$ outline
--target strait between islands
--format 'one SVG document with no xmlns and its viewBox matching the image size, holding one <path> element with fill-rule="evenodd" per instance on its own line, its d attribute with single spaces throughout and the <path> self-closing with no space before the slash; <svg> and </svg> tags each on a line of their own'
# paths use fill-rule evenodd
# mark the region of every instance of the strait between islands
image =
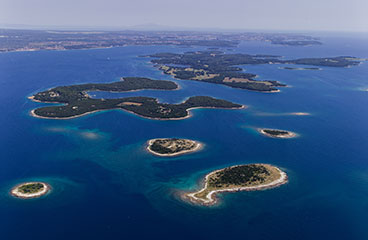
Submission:
<svg viewBox="0 0 368 240">
<path fill-rule="evenodd" d="M 217 193 L 227 192 L 250 191 L 269 189 L 285 184 L 288 180 L 287 174 L 278 168 L 268 164 L 248 164 L 246 165 L 238 165 L 225 168 L 211 172 L 205 176 L 203 188 L 195 192 L 181 194 L 181 197 L 185 200 L 191 203 L 206 206 L 215 205 L 218 201 Z"/>
<path fill-rule="evenodd" d="M 138 115 L 146 118 L 160 120 L 175 120 L 187 118 L 191 116 L 189 111 L 196 108 L 212 108 L 235 109 L 245 108 L 245 105 L 236 104 L 228 101 L 207 96 L 193 96 L 181 103 L 177 104 L 160 103 L 156 98 L 146 97 L 131 97 L 112 99 L 97 99 L 91 98 L 88 94 L 89 91 L 126 92 L 146 89 L 161 90 L 175 90 L 179 88 L 175 82 L 163 80 L 154 80 L 146 78 L 134 77 L 126 77 L 117 82 L 109 83 L 96 83 L 66 86 L 57 87 L 38 93 L 33 96 L 29 97 L 32 101 L 47 103 L 58 103 L 63 105 L 43 107 L 32 110 L 31 115 L 35 117 L 51 119 L 68 119 L 78 117 L 95 112 L 114 109 L 121 109 Z"/>
</svg>

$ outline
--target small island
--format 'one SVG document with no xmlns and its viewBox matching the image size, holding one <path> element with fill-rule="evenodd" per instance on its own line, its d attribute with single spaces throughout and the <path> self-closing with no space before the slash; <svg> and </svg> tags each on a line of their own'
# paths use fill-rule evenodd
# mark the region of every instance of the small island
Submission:
<svg viewBox="0 0 368 240">
<path fill-rule="evenodd" d="M 46 183 L 42 182 L 28 182 L 17 185 L 11 189 L 10 194 L 15 197 L 24 199 L 37 198 L 42 196 L 46 194 L 51 190 L 51 186 Z"/>
<path fill-rule="evenodd" d="M 206 175 L 204 179 L 204 187 L 200 190 L 196 192 L 182 194 L 182 198 L 192 203 L 206 206 L 215 205 L 218 201 L 216 196 L 218 193 L 225 192 L 252 191 L 274 188 L 281 185 L 287 183 L 287 174 L 276 167 L 268 164 L 247 164 L 245 165 L 238 165 L 229 167 L 214 171 Z"/>
<path fill-rule="evenodd" d="M 167 138 L 162 138 L 160 139 L 152 139 L 148 141 L 148 143 L 147 150 L 151 153 L 158 156 L 175 156 L 200 150 L 202 148 L 202 144 L 196 141 L 191 140 L 187 139 Z"/>
<path fill-rule="evenodd" d="M 261 128 L 257 130 L 262 134 L 268 137 L 277 138 L 293 138 L 297 136 L 297 134 L 293 132 L 289 131 L 276 129 L 271 129 Z"/>
<path fill-rule="evenodd" d="M 56 87 L 36 94 L 28 98 L 34 101 L 45 103 L 58 103 L 63 105 L 56 105 L 38 108 L 31 111 L 31 115 L 38 118 L 57 119 L 68 119 L 78 117 L 95 112 L 99 111 L 115 109 L 121 109 L 138 115 L 145 118 L 161 120 L 176 120 L 190 117 L 189 110 L 197 108 L 212 108 L 235 109 L 245 108 L 244 106 L 227 101 L 206 96 L 194 96 L 181 103 L 177 104 L 159 103 L 156 98 L 146 97 L 130 97 L 111 99 L 95 99 L 88 95 L 88 91 L 99 91 L 120 92 L 133 91 L 145 89 L 164 90 L 174 90 L 179 88 L 175 82 L 163 80 L 154 80 L 146 78 L 131 77 L 129 78 L 124 78 L 120 81 L 111 83 L 89 84 L 76 85 Z"/>
<path fill-rule="evenodd" d="M 290 70 L 322 70 L 321 68 L 315 67 L 308 67 L 304 68 L 294 67 L 279 67 L 279 69 Z"/>
<path fill-rule="evenodd" d="M 311 114 L 307 112 L 293 112 L 288 115 L 301 116 L 310 116 Z"/>
</svg>

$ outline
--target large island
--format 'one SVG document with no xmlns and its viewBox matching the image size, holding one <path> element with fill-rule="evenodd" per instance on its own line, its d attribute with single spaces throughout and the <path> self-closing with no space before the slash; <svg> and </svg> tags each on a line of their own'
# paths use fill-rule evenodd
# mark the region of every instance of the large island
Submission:
<svg viewBox="0 0 368 240">
<path fill-rule="evenodd" d="M 322 58 L 306 58 L 286 60 L 281 59 L 281 56 L 260 54 L 256 55 L 243 54 L 237 53 L 229 54 L 219 51 L 199 51 L 195 52 L 187 52 L 182 54 L 172 53 L 159 53 L 146 56 L 153 58 L 151 61 L 156 67 L 165 73 L 182 80 L 190 80 L 221 84 L 231 87 L 264 92 L 277 92 L 279 87 L 284 87 L 285 85 L 277 81 L 265 80 L 258 80 L 256 74 L 250 73 L 245 73 L 239 65 L 279 64 L 286 64 L 305 65 L 321 67 L 348 67 L 357 65 L 363 60 L 354 57 L 346 56 Z M 319 68 L 302 68 L 310 70 L 316 70 Z M 285 69 L 294 69 L 290 67 L 285 67 Z"/>
<path fill-rule="evenodd" d="M 169 138 L 163 138 L 159 139 L 152 139 L 148 141 L 148 143 L 147 150 L 151 153 L 158 156 L 175 156 L 200 150 L 202 146 L 202 144 L 196 141 L 187 139 Z"/>
<path fill-rule="evenodd" d="M 204 181 L 204 187 L 198 191 L 190 193 L 185 193 L 181 196 L 192 203 L 207 206 L 216 204 L 218 200 L 216 196 L 218 193 L 225 192 L 252 191 L 273 188 L 281 185 L 287 183 L 287 176 L 285 172 L 274 166 L 267 164 L 248 164 L 246 165 L 237 165 L 214 171 L 206 175 Z"/>
<path fill-rule="evenodd" d="M 88 95 L 88 91 L 99 91 L 122 92 L 145 89 L 168 90 L 174 90 L 179 88 L 175 82 L 162 80 L 154 80 L 146 78 L 125 78 L 120 81 L 111 83 L 89 84 L 76 85 L 56 87 L 36 94 L 29 98 L 34 101 L 48 103 L 60 103 L 64 105 L 51 106 L 38 108 L 31 111 L 32 116 L 41 118 L 58 119 L 66 119 L 78 117 L 91 113 L 104 110 L 119 109 L 134 113 L 145 118 L 165 120 L 186 118 L 190 116 L 189 111 L 195 108 L 213 108 L 236 109 L 243 108 L 244 106 L 227 101 L 206 96 L 194 96 L 179 104 L 159 103 L 156 98 L 144 97 L 131 97 L 112 99 L 96 99 L 92 98 Z"/>
</svg>

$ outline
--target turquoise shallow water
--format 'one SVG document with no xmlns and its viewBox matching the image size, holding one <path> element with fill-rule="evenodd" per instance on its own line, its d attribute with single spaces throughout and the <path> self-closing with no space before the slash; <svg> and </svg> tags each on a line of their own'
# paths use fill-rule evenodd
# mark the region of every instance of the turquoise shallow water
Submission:
<svg viewBox="0 0 368 240">
<path fill-rule="evenodd" d="M 174 80 L 181 85 L 180 91 L 145 91 L 115 94 L 109 93 L 95 93 L 97 97 L 146 96 L 158 97 L 162 101 L 176 103 L 195 95 L 209 95 L 247 105 L 247 110 L 198 109 L 193 111 L 193 117 L 182 121 L 154 121 L 121 111 L 108 111 L 70 120 L 49 120 L 32 118 L 28 114 L 29 110 L 42 105 L 29 101 L 26 97 L 38 91 L 55 86 L 91 82 L 112 82 L 123 76 L 140 76 L 158 79 L 172 79 L 151 66 L 148 58 L 137 58 L 138 55 L 166 51 L 180 52 L 198 50 L 204 48 L 179 48 L 167 46 L 136 46 L 123 48 L 69 51 L 0 53 L 0 111 L 1 136 L 0 141 L 0 239 L 23 239 L 30 236 L 35 239 L 127 239 L 159 238 L 164 239 L 210 239 L 236 238 L 249 239 L 367 239 L 366 218 L 368 211 L 368 167 L 367 114 L 368 94 L 361 89 L 368 88 L 368 63 L 350 68 L 325 68 L 321 71 L 293 71 L 279 69 L 277 65 L 257 66 L 243 66 L 245 70 L 259 75 L 261 79 L 277 80 L 292 86 L 274 94 L 258 93 L 197 82 Z M 257 162 L 275 164 L 288 172 L 289 184 L 272 190 L 221 195 L 221 205 L 211 208 L 191 206 L 177 198 L 178 191 L 195 189 L 200 179 L 209 171 L 235 164 Z M 241 44 L 234 52 L 281 55 L 286 58 L 349 55 L 368 58 L 367 36 L 349 36 L 325 36 L 323 46 L 299 47 L 276 46 L 265 43 L 250 42 Z M 161 158 L 150 155 L 143 149 L 147 140 L 155 137 L 179 137 L 195 139 L 206 144 L 201 152 L 173 158 Z M 8 193 L 12 185 L 29 180 L 42 180 L 52 183 L 53 191 L 43 198 L 26 201 L 11 198 Z M 260 136 L 255 130 L 256 126 L 294 130 L 301 137 L 285 140 L 271 139 Z M 310 112 L 311 116 L 289 116 L 289 112 Z"/>
</svg>

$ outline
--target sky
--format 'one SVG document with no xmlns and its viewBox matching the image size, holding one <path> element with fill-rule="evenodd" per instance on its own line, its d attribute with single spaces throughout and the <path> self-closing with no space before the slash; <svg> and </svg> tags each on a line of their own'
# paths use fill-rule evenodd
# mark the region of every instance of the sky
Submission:
<svg viewBox="0 0 368 240">
<path fill-rule="evenodd" d="M 172 27 L 212 29 L 265 30 L 289 30 L 312 31 L 345 31 L 368 32 L 368 0 L 0 0 L 0 24 L 24 24 L 38 26 L 63 26 L 78 27 L 82 26 L 95 27 L 112 27 L 123 28 L 142 25 L 160 25 Z"/>
</svg>

